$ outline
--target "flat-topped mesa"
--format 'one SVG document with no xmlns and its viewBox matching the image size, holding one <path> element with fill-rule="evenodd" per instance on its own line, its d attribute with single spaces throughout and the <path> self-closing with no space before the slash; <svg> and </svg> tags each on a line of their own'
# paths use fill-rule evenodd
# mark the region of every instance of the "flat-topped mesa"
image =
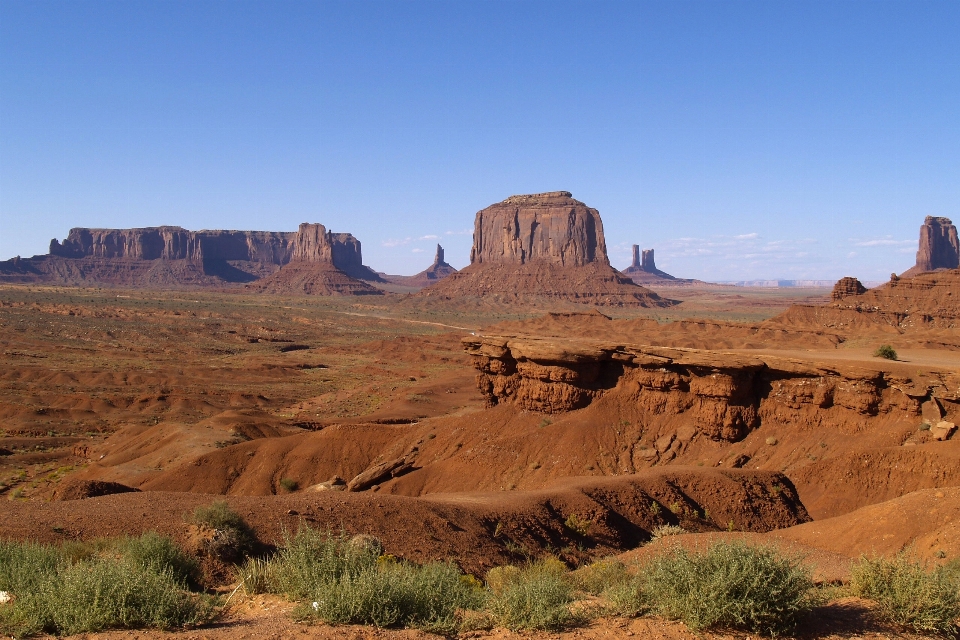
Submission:
<svg viewBox="0 0 960 640">
<path fill-rule="evenodd" d="M 960 242 L 956 228 L 950 218 L 927 216 L 920 230 L 919 246 L 915 266 L 903 273 L 900 277 L 910 277 L 925 272 L 933 271 L 939 269 L 953 269 L 960 268 Z"/>
<path fill-rule="evenodd" d="M 515 304 L 568 302 L 609 306 L 626 306 L 661 307 L 675 304 L 636 284 L 609 265 L 599 212 L 574 199 L 568 191 L 513 196 L 476 213 L 470 265 L 415 295 L 448 299 L 478 298 L 494 304 Z"/>
<path fill-rule="evenodd" d="M 841 300 L 846 297 L 860 295 L 866 292 L 867 288 L 855 277 L 843 277 L 835 284 L 831 294 L 831 300 L 836 301 Z"/>
<path fill-rule="evenodd" d="M 200 262 L 204 260 L 241 260 L 277 264 L 286 263 L 291 257 L 295 234 L 286 232 L 205 230 L 201 231 L 189 231 L 177 226 L 122 229 L 106 229 L 72 228 L 62 244 L 55 239 L 50 242 L 50 255 L 67 258 L 89 258 L 148 260 L 188 260 Z"/>
<path fill-rule="evenodd" d="M 590 263 L 609 264 L 599 212 L 572 198 L 572 194 L 566 190 L 537 194 L 512 196 L 477 213 L 471 253 L 471 263 L 526 264 L 532 262 L 542 262 L 568 266 L 580 266 Z"/>
</svg>

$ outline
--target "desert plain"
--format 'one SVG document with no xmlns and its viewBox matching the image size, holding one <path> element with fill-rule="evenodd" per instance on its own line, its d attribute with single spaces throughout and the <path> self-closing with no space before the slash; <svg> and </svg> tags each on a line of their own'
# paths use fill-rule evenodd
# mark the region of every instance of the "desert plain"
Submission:
<svg viewBox="0 0 960 640">
<path fill-rule="evenodd" d="M 477 214 L 471 267 L 405 280 L 362 270 L 358 242 L 353 276 L 336 266 L 336 239 L 319 225 L 303 225 L 283 264 L 259 263 L 257 270 L 189 255 L 170 264 L 191 265 L 191 282 L 144 281 L 142 262 L 165 257 L 70 255 L 6 263 L 0 299 L 0 539 L 56 544 L 157 531 L 198 555 L 205 589 L 234 598 L 219 619 L 201 628 L 181 631 L 124 630 L 89 634 L 97 638 L 434 637 L 426 631 L 295 623 L 293 603 L 275 596 L 238 593 L 231 561 L 203 553 L 202 535 L 187 517 L 196 508 L 222 499 L 247 522 L 263 555 L 300 527 L 375 536 L 389 557 L 415 563 L 450 561 L 480 581 L 492 568 L 551 556 L 573 569 L 610 556 L 630 564 L 673 544 L 698 550 L 721 538 L 768 545 L 802 558 L 820 585 L 837 585 L 838 598 L 824 598 L 793 632 L 800 638 L 907 637 L 913 634 L 873 615 L 874 605 L 841 591 L 861 555 L 891 557 L 905 551 L 934 568 L 960 558 L 960 451 L 954 425 L 960 421 L 960 269 L 930 265 L 869 290 L 850 277 L 831 288 L 746 288 L 646 275 L 641 287 L 608 265 L 599 215 L 563 192 L 512 197 Z M 667 618 L 606 615 L 557 632 L 499 629 L 460 631 L 461 637 L 746 637 L 739 631 L 694 632 Z M 500 215 L 508 208 L 518 223 L 504 226 L 521 242 L 502 241 Z M 895 360 L 876 356 L 881 346 L 893 347 Z M 667 525 L 676 535 L 652 536 Z M 523 215 L 539 220 L 524 230 Z"/>
</svg>

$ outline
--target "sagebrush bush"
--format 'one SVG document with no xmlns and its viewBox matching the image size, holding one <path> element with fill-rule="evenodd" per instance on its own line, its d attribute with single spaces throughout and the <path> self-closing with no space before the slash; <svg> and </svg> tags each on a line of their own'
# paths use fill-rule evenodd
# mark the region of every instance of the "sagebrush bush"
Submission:
<svg viewBox="0 0 960 640">
<path fill-rule="evenodd" d="M 681 547 L 654 559 L 643 569 L 641 594 L 652 609 L 665 617 L 679 619 L 695 630 L 717 627 L 738 628 L 760 633 L 775 635 L 792 629 L 801 616 L 813 606 L 811 576 L 798 559 L 784 557 L 772 548 L 751 546 L 738 542 L 719 541 L 702 553 L 690 553 Z"/>
<path fill-rule="evenodd" d="M 418 566 L 403 562 L 386 562 L 365 568 L 356 574 L 343 574 L 340 579 L 321 584 L 315 593 L 313 601 L 299 610 L 333 624 L 371 624 L 380 627 L 406 626 L 441 632 L 452 632 L 458 628 L 458 612 L 465 609 L 474 609 L 481 606 L 484 596 L 483 591 L 466 579 L 456 566 L 448 563 L 434 563 Z"/>
<path fill-rule="evenodd" d="M 940 568 L 928 569 L 920 561 L 905 554 L 900 554 L 892 559 L 862 557 L 852 568 L 851 583 L 852 590 L 858 595 L 876 602 L 878 611 L 886 620 L 925 633 L 932 633 L 954 637 L 958 634 L 957 620 L 960 616 L 960 582 L 955 564 Z"/>
<path fill-rule="evenodd" d="M 200 505 L 186 518 L 188 522 L 218 531 L 222 534 L 211 541 L 216 548 L 210 548 L 211 552 L 224 557 L 237 557 L 245 555 L 252 551 L 256 543 L 256 537 L 252 529 L 244 519 L 231 508 L 225 500 L 219 500 L 205 506 Z"/>
<path fill-rule="evenodd" d="M 271 578 L 275 591 L 300 600 L 312 597 L 316 590 L 322 585 L 339 580 L 345 576 L 355 576 L 364 570 L 376 566 L 379 555 L 374 547 L 355 544 L 344 534 L 334 535 L 303 526 L 293 537 L 284 532 L 284 542 L 271 562 Z"/>
<path fill-rule="evenodd" d="M 891 360 L 898 360 L 898 356 L 896 352 L 891 345 L 882 345 L 874 352 L 873 356 Z"/>
<path fill-rule="evenodd" d="M 157 554 L 132 552 L 127 558 L 121 552 L 131 539 L 89 545 L 82 554 L 79 544 L 69 549 L 24 543 L 0 543 L 0 589 L 14 594 L 13 602 L 0 608 L 0 630 L 15 636 L 43 632 L 66 635 L 115 628 L 151 627 L 169 629 L 208 620 L 213 614 L 212 600 L 186 592 L 169 565 L 158 569 Z M 89 551 L 101 548 L 115 549 L 102 556 L 91 556 Z M 85 557 L 74 563 L 73 557 Z"/>
<path fill-rule="evenodd" d="M 182 584 L 194 583 L 197 577 L 198 569 L 197 561 L 193 557 L 186 553 L 170 538 L 152 531 L 135 538 L 121 538 L 116 545 L 118 551 L 125 558 L 157 573 L 169 572 L 174 579 Z"/>
<path fill-rule="evenodd" d="M 575 588 L 591 595 L 598 596 L 611 589 L 629 580 L 629 576 L 625 565 L 618 560 L 611 558 L 606 558 L 591 563 L 582 567 L 571 573 L 570 577 Z"/>
<path fill-rule="evenodd" d="M 497 588 L 492 587 L 488 605 L 490 613 L 499 625 L 515 630 L 558 630 L 578 620 L 569 608 L 573 600 L 573 588 L 563 563 L 551 557 L 524 568 L 502 569 L 492 576 L 488 573 L 488 584 L 495 581 Z"/>
</svg>

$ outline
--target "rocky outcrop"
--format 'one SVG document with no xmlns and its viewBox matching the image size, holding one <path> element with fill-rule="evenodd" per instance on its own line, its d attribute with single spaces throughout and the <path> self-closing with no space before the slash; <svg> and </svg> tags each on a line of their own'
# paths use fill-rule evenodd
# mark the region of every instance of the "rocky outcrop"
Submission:
<svg viewBox="0 0 960 640">
<path fill-rule="evenodd" d="M 831 300 L 836 301 L 841 300 L 846 297 L 860 295 L 867 291 L 866 287 L 855 277 L 843 277 L 835 284 L 831 294 Z"/>
<path fill-rule="evenodd" d="M 960 242 L 956 228 L 950 219 L 942 217 L 927 216 L 920 230 L 919 248 L 917 254 L 916 265 L 901 275 L 901 277 L 911 277 L 920 273 L 932 271 L 939 269 L 955 269 L 960 268 Z"/>
<path fill-rule="evenodd" d="M 470 266 L 419 292 L 418 296 L 446 299 L 482 298 L 486 302 L 511 305 L 530 302 L 532 298 L 615 306 L 668 306 L 675 303 L 639 286 L 609 265 L 600 217 L 597 211 L 574 199 L 568 191 L 514 196 L 480 211 L 476 215 Z"/>
<path fill-rule="evenodd" d="M 862 337 L 874 332 L 885 332 L 891 335 L 909 333 L 921 329 L 960 329 L 960 269 L 921 273 L 913 277 L 895 279 L 857 295 L 846 295 L 826 305 L 795 305 L 763 324 L 770 329 L 776 326 L 820 328 L 841 331 L 847 334 L 856 332 Z"/>
<path fill-rule="evenodd" d="M 809 364 L 773 357 L 749 357 L 712 351 L 606 343 L 602 341 L 532 337 L 484 336 L 463 338 L 464 349 L 474 358 L 478 386 L 490 405 L 512 403 L 521 409 L 549 413 L 565 412 L 587 406 L 612 393 L 650 416 L 678 416 L 697 433 L 714 440 L 738 442 L 768 419 L 778 422 L 862 422 L 864 416 L 898 413 L 907 418 L 920 415 L 922 405 L 936 394 L 956 400 L 955 380 L 948 381 L 936 392 L 928 380 L 923 386 L 888 371 Z"/>
<path fill-rule="evenodd" d="M 609 265 L 599 212 L 572 198 L 571 192 L 559 191 L 546 193 L 513 196 L 476 213 L 471 260 L 471 264 L 524 264 L 535 261 L 573 267 L 595 262 Z"/>
</svg>

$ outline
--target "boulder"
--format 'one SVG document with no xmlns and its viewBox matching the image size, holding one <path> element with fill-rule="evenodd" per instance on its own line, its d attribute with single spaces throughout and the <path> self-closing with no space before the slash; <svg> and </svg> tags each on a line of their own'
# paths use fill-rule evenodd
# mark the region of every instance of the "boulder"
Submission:
<svg viewBox="0 0 960 640">
<path fill-rule="evenodd" d="M 954 423 L 943 421 L 941 421 L 930 429 L 931 436 L 934 440 L 943 441 L 948 440 L 957 428 Z"/>
</svg>

